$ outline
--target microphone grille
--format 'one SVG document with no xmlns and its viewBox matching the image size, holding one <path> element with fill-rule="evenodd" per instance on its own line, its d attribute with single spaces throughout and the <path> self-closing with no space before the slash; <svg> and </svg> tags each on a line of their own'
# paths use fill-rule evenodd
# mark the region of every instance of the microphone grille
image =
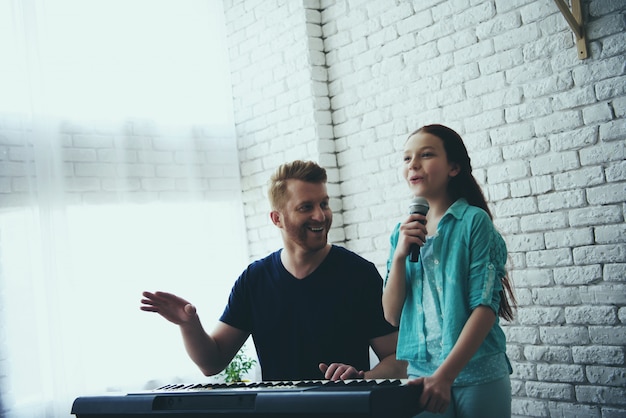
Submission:
<svg viewBox="0 0 626 418">
<path fill-rule="evenodd" d="M 409 207 L 409 214 L 418 213 L 424 215 L 428 212 L 429 208 L 429 206 L 428 202 L 424 197 L 418 196 L 411 200 Z"/>
</svg>

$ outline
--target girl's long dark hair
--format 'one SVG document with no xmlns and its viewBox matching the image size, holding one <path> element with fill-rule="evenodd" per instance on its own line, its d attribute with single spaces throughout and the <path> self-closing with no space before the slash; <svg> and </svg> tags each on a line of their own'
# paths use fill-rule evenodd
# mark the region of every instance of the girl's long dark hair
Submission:
<svg viewBox="0 0 626 418">
<path fill-rule="evenodd" d="M 409 136 L 411 136 L 419 132 L 428 133 L 438 137 L 442 140 L 447 156 L 448 162 L 459 165 L 459 173 L 450 179 L 448 186 L 448 193 L 454 202 L 460 198 L 465 198 L 470 205 L 479 207 L 485 211 L 493 221 L 493 217 L 487 203 L 481 188 L 476 181 L 473 175 L 470 158 L 461 136 L 453 130 L 443 125 L 434 124 L 432 125 L 426 125 L 418 129 Z M 504 290 L 500 292 L 501 299 L 498 314 L 502 318 L 510 321 L 514 318 L 513 311 L 516 306 L 516 301 L 513 291 L 512 285 L 506 273 L 502 278 L 502 282 Z"/>
</svg>

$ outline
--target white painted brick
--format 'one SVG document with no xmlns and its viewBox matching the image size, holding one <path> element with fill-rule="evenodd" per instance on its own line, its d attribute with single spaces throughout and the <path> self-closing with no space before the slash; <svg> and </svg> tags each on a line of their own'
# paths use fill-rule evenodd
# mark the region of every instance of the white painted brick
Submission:
<svg viewBox="0 0 626 418">
<path fill-rule="evenodd" d="M 550 58 L 555 54 L 563 50 L 571 49 L 573 44 L 572 36 L 566 32 L 561 33 L 552 33 L 551 36 L 546 36 L 531 42 L 522 47 L 524 59 L 527 62 L 531 62 L 540 59 L 546 59 Z M 551 28 L 547 29 L 543 29 L 550 26 L 543 20 L 539 25 L 543 33 L 554 32 Z"/>
<path fill-rule="evenodd" d="M 561 213 L 541 213 L 522 216 L 520 220 L 520 227 L 523 232 L 558 230 L 567 227 L 567 218 Z"/>
<path fill-rule="evenodd" d="M 579 189 L 604 183 L 604 174 L 601 167 L 585 167 L 580 169 L 554 175 L 554 184 L 556 189 L 558 190 Z"/>
<path fill-rule="evenodd" d="M 515 290 L 517 302 L 518 302 L 518 306 L 528 306 L 534 304 L 532 292 L 533 290 L 521 287 L 517 287 Z M 514 266 L 518 266 L 521 264 L 517 261 Z M 518 273 L 520 271 L 516 271 L 512 274 Z M 507 334 L 508 336 L 508 331 Z"/>
<path fill-rule="evenodd" d="M 591 63 L 588 65 L 575 68 L 572 72 L 576 85 L 584 85 L 594 81 L 599 81 L 614 77 L 621 76 L 623 71 L 623 57 L 611 57 L 601 62 Z"/>
<path fill-rule="evenodd" d="M 105 155 L 100 153 L 105 153 L 105 150 L 99 150 L 83 148 L 81 149 L 76 148 L 74 149 L 64 149 L 63 152 L 64 160 L 70 162 L 94 162 L 97 160 L 104 162 L 116 162 L 124 159 L 114 158 L 116 154 L 115 150 L 107 150 L 110 152 Z M 14 152 L 15 148 L 11 148 L 10 159 L 14 161 L 19 160 L 24 160 L 25 158 L 16 157 Z M 128 153 L 131 158 L 136 154 Z"/>
<path fill-rule="evenodd" d="M 485 75 L 467 82 L 465 86 L 466 93 L 468 97 L 476 97 L 485 95 L 485 94 L 500 90 L 505 87 L 505 80 L 502 73 L 495 73 L 490 75 Z"/>
<path fill-rule="evenodd" d="M 540 342 L 539 337 L 538 330 L 536 327 L 516 326 L 510 326 L 506 328 L 507 341 L 515 342 L 525 344 L 536 344 Z"/>
<path fill-rule="evenodd" d="M 573 81 L 570 75 L 566 73 L 561 73 L 527 83 L 525 85 L 523 89 L 525 97 L 532 98 L 536 98 L 549 95 L 554 97 L 556 92 L 562 92 L 571 89 L 573 85 Z M 555 99 L 553 97 L 553 108 L 557 110 L 559 103 L 557 99 L 556 106 L 554 103 Z M 591 100 L 595 99 L 592 94 Z"/>
<path fill-rule="evenodd" d="M 491 38 L 498 35 L 521 26 L 521 21 L 519 13 L 501 13 L 504 11 L 498 10 L 499 14 L 495 16 L 491 19 L 480 22 L 476 25 L 476 33 L 479 39 Z"/>
<path fill-rule="evenodd" d="M 127 178 L 123 179 L 102 179 L 102 190 L 109 192 L 134 192 L 139 190 L 143 188 L 143 184 L 138 179 Z"/>
<path fill-rule="evenodd" d="M 613 164 L 609 164 L 605 171 L 606 178 L 607 182 L 616 182 L 622 180 L 626 180 L 626 161 L 621 161 Z"/>
<path fill-rule="evenodd" d="M 98 191 L 102 189 L 101 185 L 108 179 L 100 179 L 96 177 L 90 177 L 82 178 L 74 177 L 72 178 L 67 178 L 64 182 L 64 186 L 66 191 L 71 192 L 77 192 Z M 30 190 L 29 186 L 23 188 L 18 186 L 14 188 L 17 190 Z M 135 190 L 138 188 L 135 182 L 135 187 L 129 190 Z M 106 190 L 113 190 L 110 188 Z"/>
<path fill-rule="evenodd" d="M 488 203 L 491 201 L 492 202 L 505 199 L 510 196 L 509 185 L 505 184 L 501 184 L 489 185 L 486 184 L 486 170 L 479 168 L 473 170 L 473 175 L 475 179 L 486 195 L 490 195 L 486 199 L 492 213 L 494 209 L 492 204 Z"/>
<path fill-rule="evenodd" d="M 529 24 L 527 25 L 523 25 L 518 28 L 513 28 L 494 37 L 494 46 L 496 51 L 503 51 L 520 47 L 540 37 L 540 32 L 539 27 L 535 24 Z"/>
<path fill-rule="evenodd" d="M 73 135 L 72 141 L 75 147 L 80 148 L 112 148 L 114 145 L 113 141 L 113 137 L 109 136 L 87 135 Z"/>
<path fill-rule="evenodd" d="M 472 117 L 464 118 L 463 123 L 466 132 L 473 132 L 477 130 L 480 125 L 483 129 L 487 129 L 498 126 L 502 125 L 504 122 L 504 112 L 499 109 L 493 109 L 495 110 L 486 111 L 481 114 Z"/>
<path fill-rule="evenodd" d="M 494 54 L 494 48 L 493 44 L 490 39 L 482 42 L 471 45 L 462 49 L 457 50 L 454 54 L 455 63 L 460 64 L 464 64 L 474 62 L 479 59 L 491 56 Z M 501 77 L 494 77 L 495 74 L 487 76 L 497 80 L 501 80 Z"/>
<path fill-rule="evenodd" d="M 579 246 L 590 245 L 594 243 L 594 236 L 592 228 L 582 228 L 578 229 L 574 228 L 569 228 L 571 229 L 556 231 L 549 231 L 545 233 L 545 245 L 547 249 L 562 248 L 575 247 Z"/>
<path fill-rule="evenodd" d="M 622 118 L 626 117 L 626 96 L 622 97 L 614 98 L 610 104 L 617 118 Z"/>
<path fill-rule="evenodd" d="M 480 109 L 480 99 L 472 99 L 462 102 L 456 103 L 446 106 L 446 112 L 453 114 L 458 118 L 465 118 L 476 115 L 482 113 Z M 446 74 L 442 74 L 443 79 L 442 80 L 443 84 L 446 84 Z M 461 84 L 460 82 L 457 84 Z"/>
<path fill-rule="evenodd" d="M 589 203 L 595 205 L 599 204 L 622 203 L 626 200 L 626 181 L 621 183 L 609 184 L 610 185 L 592 187 L 587 190 L 587 199 Z"/>
<path fill-rule="evenodd" d="M 534 251 L 530 251 L 526 253 L 527 266 L 532 267 L 561 266 L 565 266 L 572 265 L 573 260 L 572 255 L 569 249 L 550 249 L 552 250 Z M 569 303 L 569 301 L 564 301 L 565 303 Z"/>
<path fill-rule="evenodd" d="M 551 102 L 548 99 L 545 98 L 537 100 L 530 103 L 525 103 L 515 106 L 511 106 L 505 109 L 505 118 L 508 123 L 515 123 L 523 121 L 532 120 L 551 114 L 552 112 Z M 520 97 L 524 97 L 521 93 Z"/>
<path fill-rule="evenodd" d="M 116 167 L 114 164 L 96 163 L 74 163 L 74 171 L 77 176 L 94 177 L 114 177 L 116 174 Z"/>
<path fill-rule="evenodd" d="M 554 190 L 552 181 L 552 177 L 548 175 L 541 176 L 531 176 L 530 181 L 532 192 L 536 195 L 546 193 Z"/>
<path fill-rule="evenodd" d="M 619 313 L 619 317 L 622 324 L 626 323 L 626 308 L 620 308 Z"/>
<path fill-rule="evenodd" d="M 626 371 L 623 367 L 593 366 L 587 366 L 585 369 L 585 373 L 587 378 L 591 384 L 597 384 L 609 386 L 626 387 Z M 622 330 L 622 334 L 626 334 L 626 330 Z"/>
<path fill-rule="evenodd" d="M 626 286 L 623 284 L 596 284 L 580 288 L 579 291 L 582 302 L 590 304 L 609 304 L 624 305 L 626 301 Z"/>
<path fill-rule="evenodd" d="M 623 264 L 605 264 L 603 269 L 602 276 L 607 283 L 613 281 L 618 282 L 623 281 L 626 276 L 626 264 L 622 263 Z"/>
<path fill-rule="evenodd" d="M 556 383 L 536 382 L 531 381 L 525 383 L 526 394 L 533 398 L 539 398 L 555 400 L 560 400 L 575 401 L 574 389 L 571 385 L 567 384 Z"/>
<path fill-rule="evenodd" d="M 534 250 L 543 249 L 547 248 L 545 246 L 543 233 L 536 233 L 532 234 L 523 234 L 512 236 L 507 238 L 507 247 L 510 252 L 524 252 Z"/>
<path fill-rule="evenodd" d="M 482 95 L 481 98 L 483 109 L 488 110 L 495 108 L 505 107 L 505 116 L 506 114 L 506 109 L 511 106 L 516 105 L 522 102 L 523 95 L 521 89 L 515 87 L 511 88 L 505 89 L 499 91 Z"/>
<path fill-rule="evenodd" d="M 598 265 L 588 265 L 586 266 L 566 267 L 556 268 L 553 270 L 554 276 L 554 280 L 557 285 L 563 285 L 567 286 L 574 285 L 586 285 L 597 281 L 602 278 L 602 268 Z"/>
<path fill-rule="evenodd" d="M 579 153 L 580 157 L 580 161 L 582 165 L 590 165 L 602 163 L 609 161 L 618 161 L 626 158 L 626 144 L 623 140 L 618 142 L 606 143 L 601 143 L 591 148 L 582 149 Z"/>
<path fill-rule="evenodd" d="M 141 163 L 150 163 L 165 164 L 173 162 L 173 153 L 169 152 L 161 151 L 151 151 L 148 150 L 144 151 L 137 151 L 137 161 Z"/>
<path fill-rule="evenodd" d="M 526 123 L 519 123 L 517 124 L 509 124 L 489 130 L 489 136 L 493 145 L 514 145 L 519 141 L 523 142 L 529 140 L 534 137 L 534 132 L 531 125 Z M 534 144 L 526 142 L 527 145 L 534 145 Z"/>
<path fill-rule="evenodd" d="M 473 28 L 480 23 L 493 18 L 496 14 L 495 4 L 488 2 L 482 2 L 471 8 L 463 10 L 459 13 L 453 16 L 453 22 L 457 30 L 469 27 Z"/>
<path fill-rule="evenodd" d="M 600 125 L 599 138 L 603 141 L 624 140 L 626 137 L 626 123 L 622 120 L 617 121 L 613 121 L 605 123 Z"/>
<path fill-rule="evenodd" d="M 529 140 L 531 141 L 524 141 L 520 138 L 515 144 L 508 146 L 504 146 L 502 149 L 502 153 L 505 160 L 521 159 L 546 154 L 550 148 L 549 142 L 544 138 Z"/>
<path fill-rule="evenodd" d="M 538 156 L 530 161 L 530 167 L 533 175 L 540 175 L 571 170 L 579 167 L 578 154 L 574 152 L 564 152 L 556 154 L 552 153 L 544 156 Z"/>
<path fill-rule="evenodd" d="M 572 346 L 572 352 L 574 363 L 595 364 L 618 365 L 624 364 L 625 355 L 622 347 L 602 346 Z"/>
<path fill-rule="evenodd" d="M 557 151 L 562 151 L 572 149 L 579 149 L 597 143 L 598 138 L 597 129 L 590 127 L 584 127 L 580 129 L 571 131 L 566 133 L 552 134 L 548 136 L 552 150 Z"/>
<path fill-rule="evenodd" d="M 593 106 L 589 106 L 583 110 L 583 120 L 586 125 L 590 125 L 596 123 L 606 122 L 612 120 L 612 115 L 611 108 L 608 103 L 601 103 Z"/>
<path fill-rule="evenodd" d="M 413 12 L 411 5 L 407 3 L 402 3 L 397 6 L 399 7 L 391 8 L 386 8 L 387 10 L 383 12 L 379 15 L 381 25 L 384 27 L 392 25 L 407 18 L 411 16 Z"/>
<path fill-rule="evenodd" d="M 478 62 L 481 74 L 488 75 L 504 71 L 523 64 L 524 60 L 522 52 L 519 50 L 507 50 L 509 51 L 504 51 L 488 56 L 482 57 Z"/>
<path fill-rule="evenodd" d="M 522 179 L 524 180 L 519 180 L 511 183 L 510 185 L 511 197 L 515 198 L 522 197 L 530 196 L 532 194 L 531 189 L 530 181 L 527 179 Z"/>
<path fill-rule="evenodd" d="M 589 342 L 589 338 L 587 328 L 582 326 L 545 327 L 541 325 L 540 330 L 540 335 L 542 342 L 559 345 L 585 344 Z M 574 361 L 576 361 L 574 355 Z"/>
<path fill-rule="evenodd" d="M 534 123 L 536 133 L 539 135 L 543 135 L 551 133 L 560 132 L 581 127 L 582 123 L 582 118 L 580 112 L 576 111 L 568 111 L 566 112 L 558 112 L 548 116 L 537 119 Z"/>
<path fill-rule="evenodd" d="M 564 324 L 565 320 L 563 307 L 533 307 L 531 308 L 519 308 L 517 312 L 517 319 L 520 325 L 555 325 Z"/>
<path fill-rule="evenodd" d="M 454 27 L 448 23 L 445 19 L 444 21 L 436 21 L 433 25 L 424 28 L 417 33 L 416 41 L 418 45 L 422 45 L 450 35 L 454 32 Z"/>
<path fill-rule="evenodd" d="M 552 367 L 557 368 L 560 370 L 567 370 L 573 367 L 575 369 L 569 372 L 577 375 L 576 367 L 582 367 L 569 365 L 572 361 L 570 348 L 554 346 L 534 346 L 528 345 L 523 348 L 525 358 L 529 360 L 548 363 L 537 366 L 537 371 L 539 375 L 539 368 L 541 368 L 541 373 L 543 380 L 547 379 L 547 375 Z M 563 378 L 566 378 L 566 373 Z M 562 363 L 560 364 L 553 364 L 555 363 Z"/>
<path fill-rule="evenodd" d="M 569 212 L 569 220 L 571 226 L 592 226 L 614 224 L 621 222 L 623 220 L 620 208 L 617 206 L 596 206 L 594 207 L 590 207 L 583 209 L 574 209 Z"/>
<path fill-rule="evenodd" d="M 408 33 L 417 32 L 421 29 L 428 27 L 433 24 L 432 14 L 431 14 L 429 9 L 425 11 L 418 11 L 414 14 L 398 22 L 395 26 L 399 35 L 403 35 Z"/>
<path fill-rule="evenodd" d="M 525 198 L 521 198 L 511 199 L 495 203 L 495 211 L 497 217 L 503 217 L 536 213 L 537 209 L 536 201 L 532 198 L 527 197 Z"/>
<path fill-rule="evenodd" d="M 590 338 L 592 343 L 600 345 L 625 346 L 626 344 L 626 333 L 624 333 L 626 327 L 619 324 L 608 326 L 610 325 L 597 325 L 589 326 Z"/>
<path fill-rule="evenodd" d="M 579 403 L 572 403 L 568 404 L 563 402 L 556 402 L 552 401 L 549 405 L 549 411 L 547 416 L 575 417 L 578 418 L 600 418 L 601 416 L 597 404 L 587 405 Z M 604 415 L 604 410 L 601 414 Z"/>
<path fill-rule="evenodd" d="M 565 319 L 568 324 L 589 325 L 611 325 L 617 323 L 617 308 L 610 306 L 584 306 L 580 307 L 565 307 Z"/>
<path fill-rule="evenodd" d="M 598 245 L 578 247 L 573 249 L 573 255 L 575 264 L 580 265 L 603 263 L 622 263 L 626 262 L 626 244 L 620 244 L 618 245 Z"/>
<path fill-rule="evenodd" d="M 514 277 L 514 285 L 516 288 L 525 287 L 544 287 L 549 286 L 553 284 L 552 275 L 551 271 L 546 269 L 523 269 L 515 272 Z"/>
</svg>

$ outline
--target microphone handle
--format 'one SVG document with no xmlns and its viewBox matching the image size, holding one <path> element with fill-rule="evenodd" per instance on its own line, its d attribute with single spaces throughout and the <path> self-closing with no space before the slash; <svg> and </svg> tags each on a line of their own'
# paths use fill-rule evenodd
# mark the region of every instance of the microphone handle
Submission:
<svg viewBox="0 0 626 418">
<path fill-rule="evenodd" d="M 418 262 L 419 260 L 419 251 L 420 247 L 416 244 L 411 244 L 410 248 L 409 259 L 410 262 Z"/>
<path fill-rule="evenodd" d="M 419 260 L 420 246 L 417 244 L 412 244 L 410 245 L 409 256 L 409 261 L 412 262 L 418 262 Z M 423 224 L 425 223 L 421 222 L 419 222 Z"/>
</svg>

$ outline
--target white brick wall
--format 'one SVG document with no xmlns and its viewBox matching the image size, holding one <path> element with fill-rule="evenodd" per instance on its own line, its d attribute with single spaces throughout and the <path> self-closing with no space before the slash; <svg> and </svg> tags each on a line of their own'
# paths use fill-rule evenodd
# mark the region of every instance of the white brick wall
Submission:
<svg viewBox="0 0 626 418">
<path fill-rule="evenodd" d="M 268 179 L 277 166 L 285 161 L 297 159 L 308 159 L 316 161 L 329 169 L 329 191 L 333 199 L 332 208 L 336 213 L 332 238 L 341 242 L 344 238 L 341 219 L 341 203 L 338 184 L 339 178 L 335 153 L 328 80 L 319 6 L 318 1 L 290 2 L 259 2 L 226 0 L 224 4 L 227 26 L 233 85 L 234 105 L 236 112 L 245 214 L 249 222 L 249 250 L 254 257 L 266 254 L 280 245 L 280 235 L 269 219 L 269 206 L 266 195 Z"/>
<path fill-rule="evenodd" d="M 269 224 L 264 186 L 276 165 L 297 157 L 317 160 L 330 169 L 335 224 L 332 238 L 375 262 L 384 276 L 389 232 L 405 213 L 409 195 L 398 174 L 402 144 L 410 132 L 425 123 L 445 123 L 460 132 L 467 143 L 477 179 L 481 182 L 511 252 L 510 268 L 520 306 L 516 322 L 505 326 L 513 366 L 514 416 L 535 417 L 555 416 L 614 417 L 626 415 L 626 340 L 626 224 L 623 219 L 626 211 L 626 5 L 623 1 L 582 0 L 590 58 L 579 61 L 572 32 L 552 0 L 442 0 L 386 2 L 363 0 L 260 2 L 225 0 L 234 84 L 235 110 L 251 256 L 256 259 L 281 246 L 277 231 Z"/>
<path fill-rule="evenodd" d="M 184 196 L 189 188 L 187 177 L 191 177 L 196 184 L 194 188 L 209 197 L 221 198 L 220 193 L 230 193 L 239 186 L 238 155 L 228 143 L 232 138 L 216 136 L 203 131 L 202 126 L 185 130 L 158 126 L 155 122 L 139 120 L 116 125 L 95 127 L 90 121 L 83 124 L 61 123 L 58 132 L 62 140 L 63 165 L 57 168 L 65 177 L 64 185 L 67 198 L 77 203 L 116 202 L 119 197 L 117 192 L 130 192 L 127 197 L 137 202 L 168 200 L 176 196 Z M 35 152 L 45 152 L 45 143 L 39 145 L 44 151 L 33 151 L 32 144 L 23 143 L 32 133 L 31 128 L 20 124 L 14 115 L 0 113 L 0 208 L 19 205 L 28 201 L 33 179 L 29 177 Z M 38 186 L 45 186 L 46 180 L 39 180 Z"/>
</svg>

